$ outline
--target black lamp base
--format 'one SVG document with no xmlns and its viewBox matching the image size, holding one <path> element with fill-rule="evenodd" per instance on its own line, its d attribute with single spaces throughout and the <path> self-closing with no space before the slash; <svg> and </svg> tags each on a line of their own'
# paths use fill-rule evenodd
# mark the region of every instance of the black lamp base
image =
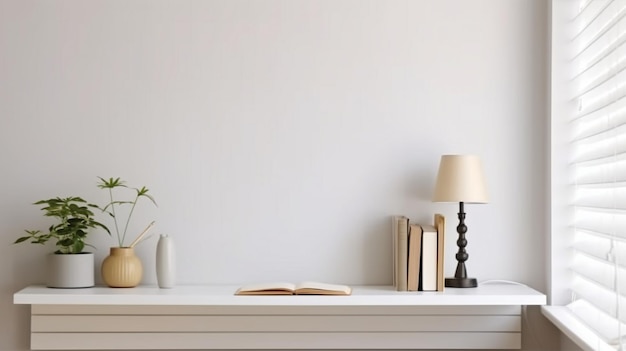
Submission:
<svg viewBox="0 0 626 351">
<path fill-rule="evenodd" d="M 457 227 L 457 232 L 459 236 L 457 242 L 459 249 L 455 256 L 458 262 L 454 277 L 452 278 L 445 278 L 445 287 L 460 288 L 474 288 L 478 286 L 476 278 L 468 278 L 467 275 L 465 264 L 469 256 L 466 251 L 467 242 L 465 235 L 467 231 L 467 227 L 464 222 L 465 218 L 464 203 L 460 201 L 459 206 L 459 211 L 458 215 L 459 223 Z"/>
<path fill-rule="evenodd" d="M 445 278 L 445 287 L 458 288 L 474 288 L 478 286 L 476 278 Z"/>
</svg>

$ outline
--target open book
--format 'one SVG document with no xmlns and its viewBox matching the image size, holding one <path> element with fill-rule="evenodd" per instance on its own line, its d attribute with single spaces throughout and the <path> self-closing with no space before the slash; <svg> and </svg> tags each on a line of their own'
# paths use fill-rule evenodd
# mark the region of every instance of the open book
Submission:
<svg viewBox="0 0 626 351">
<path fill-rule="evenodd" d="M 346 285 L 334 284 L 307 281 L 296 284 L 285 282 L 269 283 L 253 284 L 240 287 L 235 293 L 235 295 L 350 295 L 352 288 Z"/>
</svg>

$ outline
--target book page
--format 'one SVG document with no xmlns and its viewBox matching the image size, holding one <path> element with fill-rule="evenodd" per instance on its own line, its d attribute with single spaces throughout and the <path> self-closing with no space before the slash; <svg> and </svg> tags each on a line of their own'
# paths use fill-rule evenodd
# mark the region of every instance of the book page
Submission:
<svg viewBox="0 0 626 351">
<path fill-rule="evenodd" d="M 265 283 L 251 284 L 243 286 L 236 291 L 235 295 L 289 295 L 293 294 L 295 290 L 295 286 L 293 283 L 285 282 L 276 282 L 272 283 Z"/>
<path fill-rule="evenodd" d="M 426 291 L 437 291 L 437 251 L 438 249 L 437 244 L 438 238 L 436 229 L 430 225 L 422 225 L 422 234 L 421 277 L 421 290 Z"/>
<path fill-rule="evenodd" d="M 295 288 L 296 294 L 312 294 L 345 295 L 351 295 L 351 289 L 348 285 L 335 284 L 331 284 L 319 282 L 306 281 L 297 284 Z"/>
</svg>

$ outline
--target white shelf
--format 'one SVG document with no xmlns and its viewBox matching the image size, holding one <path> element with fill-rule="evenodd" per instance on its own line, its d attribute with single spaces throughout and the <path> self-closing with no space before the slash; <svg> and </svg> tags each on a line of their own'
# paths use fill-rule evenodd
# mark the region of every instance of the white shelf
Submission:
<svg viewBox="0 0 626 351">
<path fill-rule="evenodd" d="M 31 349 L 36 350 L 141 350 L 172 349 L 178 350 L 235 349 L 291 350 L 296 349 L 500 349 L 521 349 L 522 305 L 546 305 L 546 296 L 526 285 L 500 284 L 482 284 L 477 288 L 458 289 L 448 288 L 443 292 L 397 292 L 392 286 L 354 286 L 351 296 L 234 296 L 238 286 L 179 286 L 172 289 L 160 289 L 154 286 L 142 286 L 130 289 L 99 287 L 83 289 L 56 289 L 39 286 L 28 287 L 14 294 L 14 304 L 31 304 Z"/>
<path fill-rule="evenodd" d="M 160 289 L 154 286 L 142 286 L 134 288 L 118 288 L 98 287 L 82 289 L 58 289 L 39 286 L 30 286 L 14 294 L 14 304 L 49 305 L 153 305 L 238 306 L 442 306 L 527 305 L 546 305 L 546 295 L 526 286 L 511 284 L 484 284 L 478 287 L 462 289 L 446 288 L 444 292 L 397 292 L 392 286 L 353 286 L 352 296 L 235 296 L 234 293 L 239 286 L 181 286 L 170 289 Z"/>
</svg>

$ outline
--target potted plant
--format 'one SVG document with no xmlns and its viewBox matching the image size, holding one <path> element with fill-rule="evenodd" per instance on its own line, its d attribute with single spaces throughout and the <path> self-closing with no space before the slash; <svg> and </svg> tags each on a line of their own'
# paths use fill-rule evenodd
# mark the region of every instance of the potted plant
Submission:
<svg viewBox="0 0 626 351">
<path fill-rule="evenodd" d="M 95 220 L 91 208 L 98 208 L 98 206 L 87 202 L 79 197 L 69 197 L 65 198 L 57 197 L 33 203 L 37 205 L 44 205 L 41 209 L 46 217 L 53 217 L 58 219 L 57 223 L 50 226 L 47 231 L 35 230 L 26 230 L 27 235 L 18 238 L 14 243 L 29 242 L 36 244 L 44 244 L 49 240 L 56 240 L 56 251 L 48 257 L 48 263 L 47 286 L 57 288 L 81 288 L 94 286 L 94 253 L 83 251 L 86 246 L 92 246 L 84 242 L 92 229 L 99 228 L 103 229 L 110 235 L 109 229 L 101 223 Z"/>
<path fill-rule="evenodd" d="M 152 196 L 148 193 L 149 189 L 144 186 L 140 188 L 135 188 L 129 187 L 119 177 L 106 179 L 99 177 L 100 181 L 98 185 L 99 188 L 108 190 L 109 198 L 109 202 L 101 209 L 112 217 L 118 246 L 111 247 L 109 256 L 104 259 L 101 269 L 102 277 L 105 283 L 111 287 L 133 287 L 138 285 L 141 280 L 143 272 L 142 264 L 138 257 L 135 255 L 134 246 L 142 241 L 144 234 L 153 226 L 154 221 L 149 224 L 140 234 L 135 237 L 131 244 L 126 245 L 127 233 L 132 216 L 139 200 L 143 198 L 148 200 L 156 206 L 156 202 Z M 132 197 L 128 200 L 120 200 L 115 197 L 116 190 L 119 191 L 124 189 L 130 190 Z M 122 230 L 120 230 L 121 206 L 129 207 Z"/>
</svg>

